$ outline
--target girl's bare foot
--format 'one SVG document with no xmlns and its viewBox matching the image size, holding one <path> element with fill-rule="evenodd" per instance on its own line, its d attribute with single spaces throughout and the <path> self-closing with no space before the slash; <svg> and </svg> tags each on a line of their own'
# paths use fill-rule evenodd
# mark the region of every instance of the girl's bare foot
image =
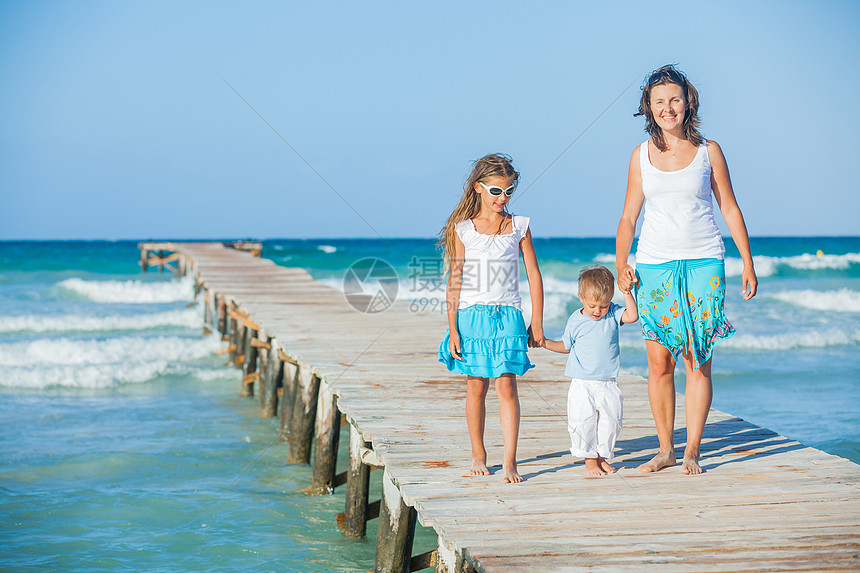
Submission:
<svg viewBox="0 0 860 573">
<path fill-rule="evenodd" d="M 505 483 L 519 483 L 525 480 L 518 472 L 516 464 L 511 465 L 503 467 L 505 474 L 503 481 Z"/>
<path fill-rule="evenodd" d="M 696 475 L 704 473 L 704 470 L 700 466 L 698 462 L 698 454 L 694 457 L 689 457 L 685 456 L 682 463 L 682 473 L 689 475 Z"/>
<path fill-rule="evenodd" d="M 587 475 L 592 476 L 599 476 L 606 475 L 606 471 L 602 469 L 599 463 L 599 458 L 585 458 L 585 467 Z"/>
<path fill-rule="evenodd" d="M 605 458 L 601 457 L 597 458 L 598 465 L 603 471 L 609 474 L 615 473 L 616 469 L 612 465 L 607 462 Z"/>
<path fill-rule="evenodd" d="M 673 450 L 668 452 L 660 452 L 653 458 L 650 461 L 640 465 L 639 470 L 644 473 L 656 472 L 666 467 L 670 467 L 678 464 Z"/>
<path fill-rule="evenodd" d="M 473 458 L 472 463 L 470 470 L 470 475 L 476 476 L 481 475 L 491 475 L 486 465 L 486 458 Z"/>
</svg>

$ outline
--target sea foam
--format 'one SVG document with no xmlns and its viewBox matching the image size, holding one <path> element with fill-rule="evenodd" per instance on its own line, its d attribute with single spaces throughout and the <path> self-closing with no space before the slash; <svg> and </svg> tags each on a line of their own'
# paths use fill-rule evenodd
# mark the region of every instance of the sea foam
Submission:
<svg viewBox="0 0 860 573">
<path fill-rule="evenodd" d="M 860 264 L 860 253 L 849 253 L 840 255 L 816 254 L 805 253 L 800 255 L 781 257 L 759 255 L 753 257 L 757 277 L 765 277 L 774 275 L 779 271 L 779 267 L 783 266 L 804 271 L 828 269 L 841 270 L 849 269 L 853 265 Z M 725 257 L 726 276 L 741 276 L 743 269 L 743 261 L 736 257 Z M 610 267 L 614 272 L 615 254 L 602 253 L 595 256 L 594 261 Z M 635 267 L 635 258 L 632 253 L 628 260 L 631 265 Z"/>
<path fill-rule="evenodd" d="M 719 343 L 719 348 L 731 349 L 739 351 L 781 351 L 806 348 L 819 348 L 851 346 L 860 344 L 860 330 L 840 329 L 833 329 L 792 332 L 783 334 L 763 335 L 737 333 L 731 337 Z M 640 335 L 641 331 L 637 324 L 635 336 L 628 335 L 620 337 L 620 344 L 622 348 L 633 349 L 644 349 L 645 342 Z"/>
<path fill-rule="evenodd" d="M 594 262 L 606 266 L 612 270 L 613 274 L 615 274 L 616 255 L 611 253 L 600 253 L 594 257 Z M 630 253 L 628 256 L 628 264 L 635 267 L 636 260 L 635 253 Z"/>
<path fill-rule="evenodd" d="M 76 294 L 94 302 L 107 303 L 166 303 L 192 300 L 194 296 L 194 280 L 190 277 L 184 277 L 180 280 L 165 282 L 146 282 L 135 280 L 119 281 L 115 280 L 95 281 L 89 281 L 78 278 L 70 278 L 57 283 L 58 287 Z"/>
<path fill-rule="evenodd" d="M 0 344 L 0 385 L 16 387 L 45 388 L 54 386 L 100 388 L 123 383 L 140 383 L 168 373 L 184 371 L 183 363 L 211 356 L 221 345 L 220 337 L 213 335 L 204 338 L 167 336 L 153 337 L 128 336 L 105 339 L 87 339 L 49 338 Z"/>
<path fill-rule="evenodd" d="M 165 327 L 196 328 L 202 324 L 201 309 L 191 308 L 157 313 L 133 315 L 110 315 L 100 317 L 88 315 L 29 315 L 0 317 L 0 333 L 70 333 L 150 330 Z"/>
<path fill-rule="evenodd" d="M 853 330 L 829 329 L 770 335 L 737 334 L 721 343 L 723 347 L 744 350 L 765 350 L 769 351 L 786 350 L 801 348 L 818 348 L 857 345 L 860 341 L 860 330 Z"/>
<path fill-rule="evenodd" d="M 860 312 L 860 292 L 844 288 L 833 291 L 801 290 L 783 291 L 766 296 L 794 305 L 815 310 L 827 311 Z"/>
<path fill-rule="evenodd" d="M 212 354 L 220 347 L 221 343 L 218 336 L 199 337 L 161 336 L 154 337 L 132 336 L 122 336 L 102 339 L 43 338 L 34 340 L 10 342 L 0 344 L 0 366 L 38 366 L 48 364 L 82 365 L 95 364 L 115 364 L 125 362 L 142 362 L 162 360 L 177 362 L 199 359 Z"/>
<path fill-rule="evenodd" d="M 806 253 L 800 255 L 784 257 L 758 256 L 753 256 L 757 277 L 770 276 L 778 272 L 780 266 L 784 266 L 799 270 L 808 271 L 828 269 L 839 270 L 845 270 L 856 264 L 860 264 L 860 253 L 849 253 L 841 255 L 819 255 Z M 728 257 L 726 261 L 726 276 L 740 276 L 743 269 L 743 263 L 740 258 Z"/>
</svg>

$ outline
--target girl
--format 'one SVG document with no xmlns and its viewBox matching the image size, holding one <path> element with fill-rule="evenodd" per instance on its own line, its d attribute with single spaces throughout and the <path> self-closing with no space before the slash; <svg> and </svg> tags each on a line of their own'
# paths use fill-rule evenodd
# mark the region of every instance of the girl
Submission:
<svg viewBox="0 0 860 573">
<path fill-rule="evenodd" d="M 635 149 L 630 160 L 625 203 L 617 234 L 616 261 L 619 288 L 624 292 L 635 283 L 648 360 L 648 393 L 661 451 L 639 469 L 650 473 L 676 464 L 673 440 L 675 404 L 674 371 L 677 359 L 682 356 L 687 374 L 685 396 L 687 439 L 682 468 L 684 474 L 700 474 L 700 445 L 712 398 L 711 362 L 714 345 L 735 333 L 724 314 L 725 280 L 723 240 L 714 219 L 712 195 L 716 200 L 743 261 L 742 283 L 744 301 L 756 295 L 757 283 L 745 221 L 736 200 L 723 154 L 717 142 L 705 140 L 697 129 L 698 92 L 682 73 L 669 64 L 652 73 L 643 88 L 638 115 L 644 115 L 650 139 Z M 627 262 L 638 218 L 644 203 L 645 213 L 638 244 L 635 272 Z"/>
<path fill-rule="evenodd" d="M 472 450 L 471 475 L 489 475 L 483 438 L 486 413 L 485 400 L 491 378 L 495 378 L 495 389 L 499 400 L 504 446 L 504 483 L 517 483 L 524 480 L 517 471 L 516 454 L 520 413 L 516 377 L 533 367 L 527 356 L 527 346 L 538 347 L 543 344 L 543 286 L 529 228 L 529 218 L 509 214 L 506 207 L 518 183 L 519 173 L 515 171 L 508 155 L 490 154 L 476 161 L 459 203 L 440 232 L 439 246 L 444 249 L 445 262 L 448 268 L 447 305 L 449 328 L 439 348 L 439 359 L 450 371 L 467 375 L 467 420 Z M 519 252 L 523 255 L 531 295 L 532 309 L 531 328 L 527 331 L 520 307 L 519 280 Z"/>
</svg>

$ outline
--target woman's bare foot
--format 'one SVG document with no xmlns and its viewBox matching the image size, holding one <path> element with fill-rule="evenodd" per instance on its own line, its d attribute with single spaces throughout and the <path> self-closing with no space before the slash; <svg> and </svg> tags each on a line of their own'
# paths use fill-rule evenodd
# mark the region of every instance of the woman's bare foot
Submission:
<svg viewBox="0 0 860 573">
<path fill-rule="evenodd" d="M 685 456 L 682 463 L 682 473 L 689 475 L 696 475 L 704 473 L 704 471 L 701 467 L 698 462 L 698 454 L 694 457 L 689 457 Z"/>
<path fill-rule="evenodd" d="M 666 467 L 670 467 L 676 465 L 677 463 L 674 451 L 668 452 L 660 452 L 648 462 L 640 465 L 639 470 L 644 473 L 656 472 Z"/>
<path fill-rule="evenodd" d="M 605 472 L 609 474 L 615 473 L 616 469 L 612 465 L 607 462 L 605 458 L 601 457 L 598 457 L 597 460 L 599 467 Z"/>
<path fill-rule="evenodd" d="M 585 458 L 585 467 L 587 475 L 592 476 L 597 476 L 606 475 L 606 471 L 602 469 L 599 463 L 599 458 Z"/>
<path fill-rule="evenodd" d="M 488 469 L 486 465 L 486 458 L 473 458 L 472 463 L 470 470 L 470 475 L 474 476 L 483 475 L 485 476 L 490 475 L 490 471 Z"/>
<path fill-rule="evenodd" d="M 503 468 L 505 475 L 503 482 L 506 483 L 519 483 L 525 480 L 518 472 L 516 464 L 509 466 L 504 466 Z"/>
</svg>

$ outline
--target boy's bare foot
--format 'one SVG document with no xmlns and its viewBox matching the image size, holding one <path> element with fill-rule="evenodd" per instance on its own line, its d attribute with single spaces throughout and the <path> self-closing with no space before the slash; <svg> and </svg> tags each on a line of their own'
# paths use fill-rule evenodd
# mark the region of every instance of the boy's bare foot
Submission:
<svg viewBox="0 0 860 573">
<path fill-rule="evenodd" d="M 605 458 L 601 457 L 597 458 L 598 465 L 603 471 L 609 474 L 615 473 L 616 469 L 612 465 L 607 462 Z"/>
<path fill-rule="evenodd" d="M 485 476 L 490 475 L 490 471 L 488 469 L 486 465 L 486 459 L 477 458 L 473 458 L 472 463 L 470 470 L 470 475 L 476 476 L 481 475 Z"/>
<path fill-rule="evenodd" d="M 585 458 L 585 467 L 587 475 L 592 476 L 597 476 L 606 475 L 606 471 L 602 469 L 599 463 L 599 458 Z"/>
<path fill-rule="evenodd" d="M 676 465 L 677 463 L 674 451 L 668 452 L 660 452 L 653 458 L 650 461 L 640 465 L 639 470 L 644 473 L 656 472 L 666 467 L 670 467 Z"/>
<path fill-rule="evenodd" d="M 698 454 L 694 457 L 689 457 L 685 456 L 682 463 L 682 473 L 689 475 L 696 475 L 704 473 L 704 471 L 701 467 L 698 462 Z"/>
<path fill-rule="evenodd" d="M 503 467 L 505 474 L 503 481 L 505 483 L 519 483 L 525 480 L 518 472 L 517 469 L 516 464 L 515 464 L 511 466 L 505 466 Z"/>
</svg>

